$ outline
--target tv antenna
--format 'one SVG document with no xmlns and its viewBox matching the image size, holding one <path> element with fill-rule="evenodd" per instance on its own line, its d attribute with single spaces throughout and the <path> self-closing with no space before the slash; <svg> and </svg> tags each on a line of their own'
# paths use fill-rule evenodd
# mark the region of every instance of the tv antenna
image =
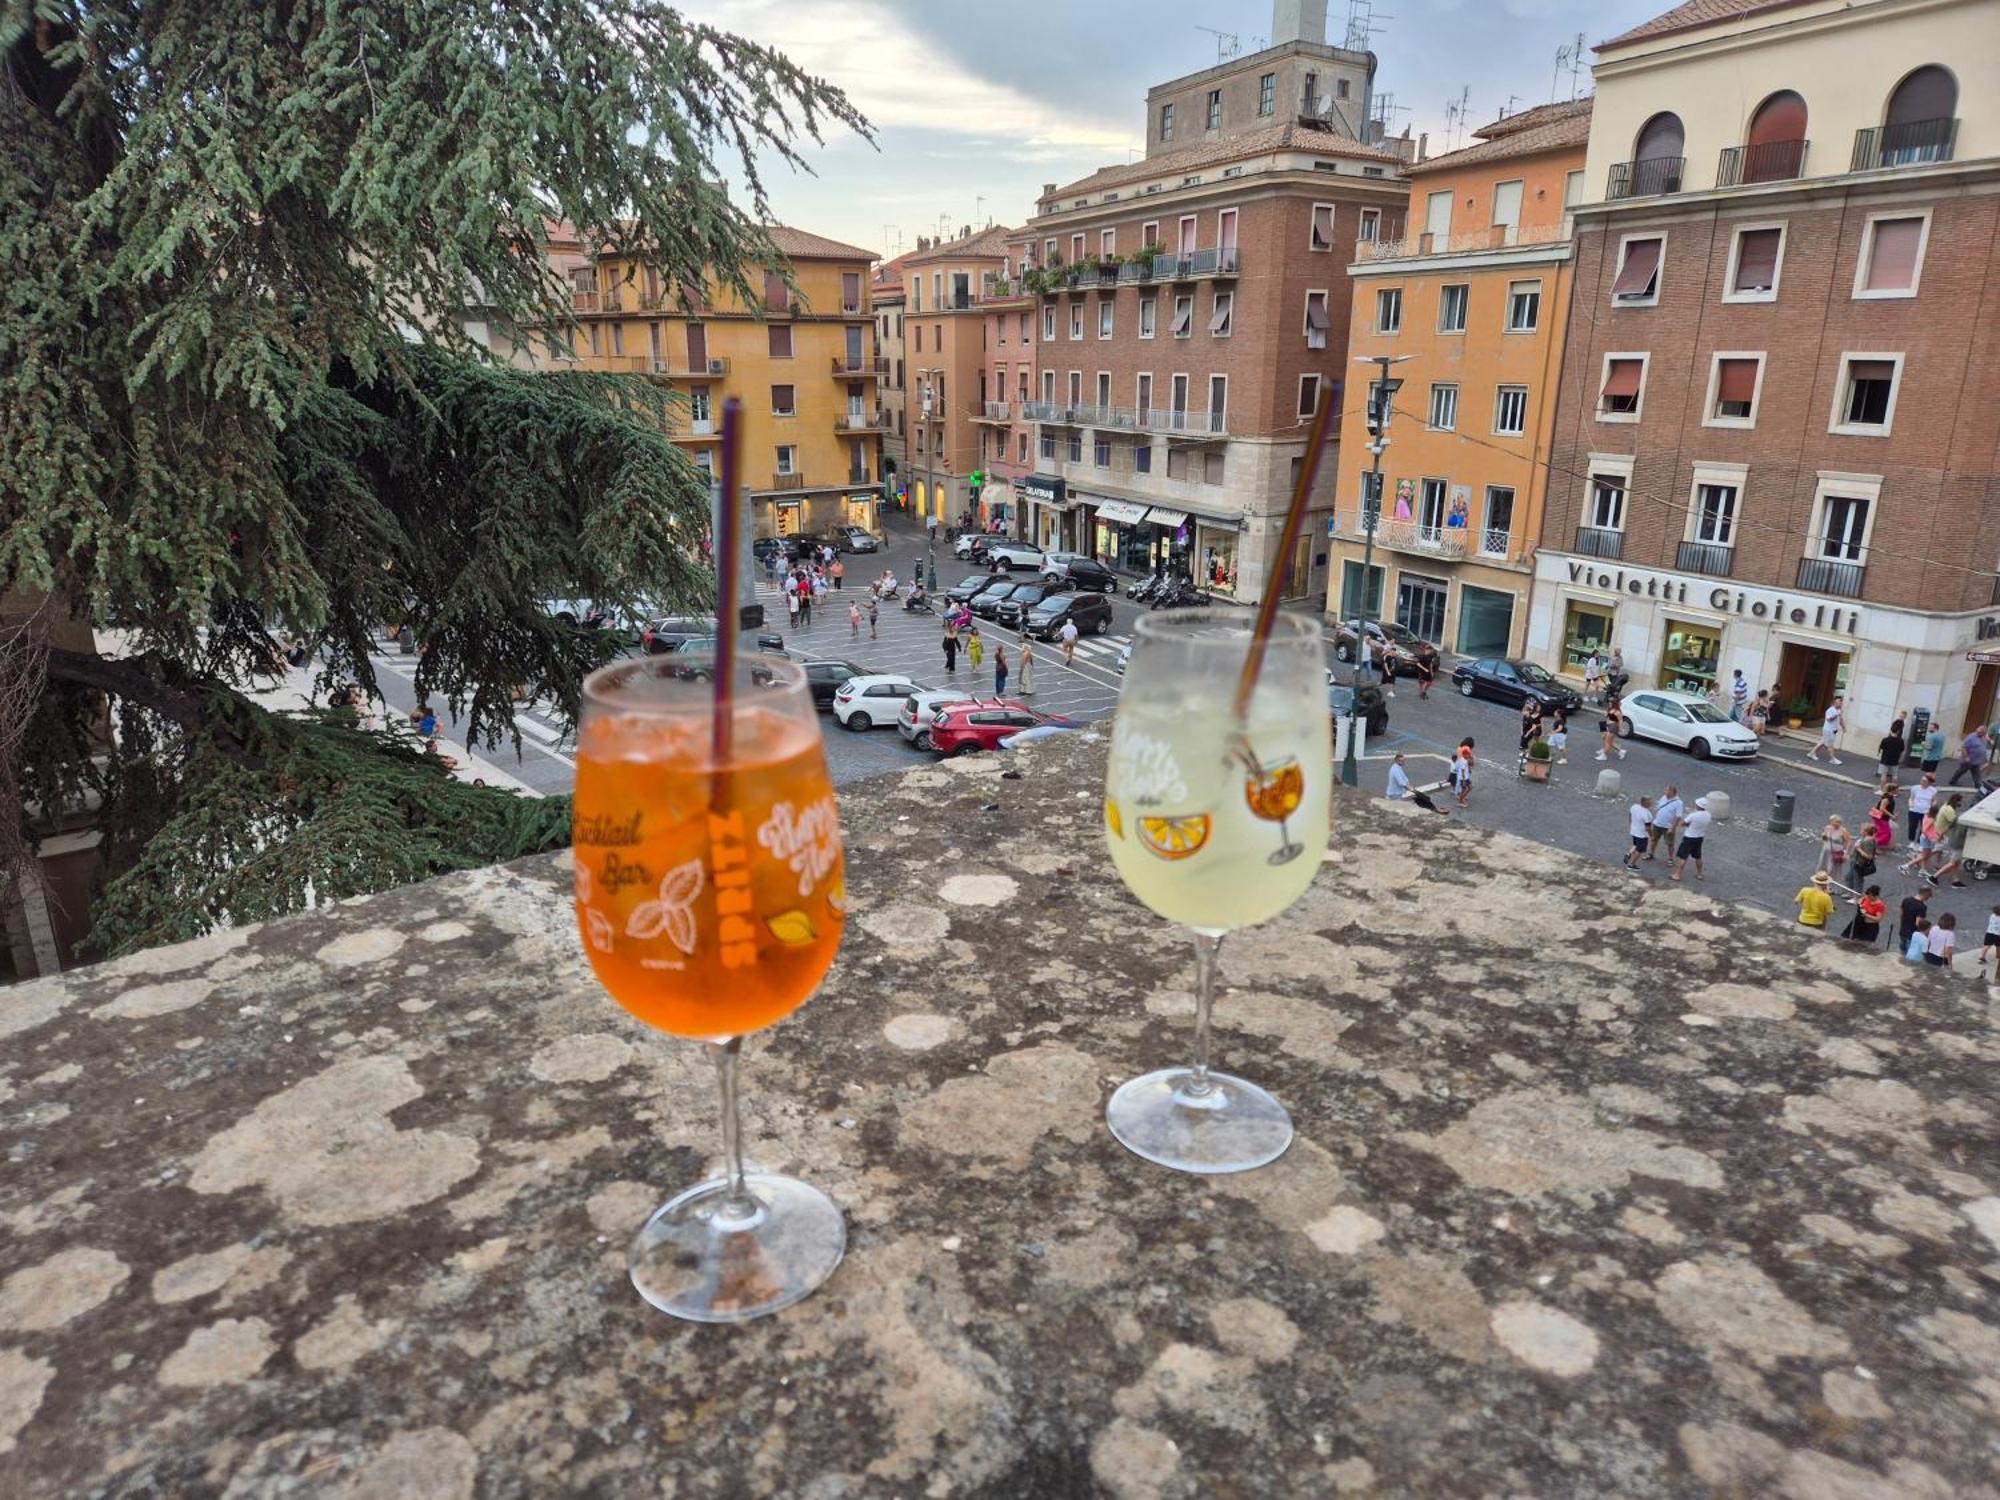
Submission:
<svg viewBox="0 0 2000 1500">
<path fill-rule="evenodd" d="M 1355 51 L 1368 51 L 1371 37 L 1386 30 L 1382 23 L 1395 19 L 1392 15 L 1378 13 L 1373 10 L 1373 0 L 1349 0 L 1347 28 L 1343 43 L 1345 49 Z"/>
<path fill-rule="evenodd" d="M 1556 102 L 1563 74 L 1568 73 L 1570 77 L 1569 99 L 1573 101 L 1577 95 L 1578 78 L 1589 66 L 1585 59 L 1586 47 L 1585 33 L 1578 31 L 1571 42 L 1559 48 L 1556 53 L 1554 78 L 1552 79 L 1551 102 Z"/>
<path fill-rule="evenodd" d="M 1381 126 L 1383 140 L 1388 139 L 1393 125 L 1393 116 L 1398 113 L 1410 113 L 1409 107 L 1397 104 L 1393 92 L 1385 91 L 1375 95 L 1374 106 L 1375 121 Z"/>
<path fill-rule="evenodd" d="M 1499 118 L 1504 119 L 1513 114 L 1520 96 L 1510 93 L 1505 105 L 1500 112 Z"/>
<path fill-rule="evenodd" d="M 1455 100 L 1448 102 L 1444 110 L 1446 129 L 1447 151 L 1456 149 L 1458 132 L 1462 129 L 1469 129 L 1467 118 L 1469 107 L 1469 84 L 1462 87 L 1460 96 Z"/>
<path fill-rule="evenodd" d="M 1220 63 L 1238 55 L 1241 50 L 1241 39 L 1239 33 L 1227 32 L 1206 26 L 1197 26 L 1196 29 L 1207 33 L 1215 37 L 1217 48 L 1217 62 Z"/>
</svg>

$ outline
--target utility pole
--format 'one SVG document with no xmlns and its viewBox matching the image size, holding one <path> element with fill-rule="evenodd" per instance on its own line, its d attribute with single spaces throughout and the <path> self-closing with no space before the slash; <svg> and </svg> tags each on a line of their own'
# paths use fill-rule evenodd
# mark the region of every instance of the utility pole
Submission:
<svg viewBox="0 0 2000 1500">
<path fill-rule="evenodd" d="M 940 522 L 940 509 L 935 480 L 935 453 L 937 445 L 937 430 L 932 427 L 933 395 L 930 376 L 942 373 L 942 369 L 926 369 L 919 372 L 923 380 L 921 396 L 922 417 L 926 428 L 925 461 L 927 508 L 926 588 L 932 591 L 936 589 L 935 541 Z"/>
<path fill-rule="evenodd" d="M 1364 537 L 1364 552 L 1355 648 L 1355 673 L 1351 688 L 1347 743 L 1341 771 L 1342 783 L 1352 788 L 1358 785 L 1359 690 L 1368 673 L 1370 646 L 1368 631 L 1374 612 L 1371 608 L 1373 538 L 1384 506 L 1382 462 L 1386 448 L 1394 394 L 1389 377 L 1390 368 L 1411 356 L 1357 356 L 1355 363 L 1377 365 L 1377 377 L 1367 397 L 1372 461 L 1369 491 L 1362 496 L 1361 518 Z M 1371 493 L 1375 508 L 1372 519 L 1367 509 Z"/>
</svg>

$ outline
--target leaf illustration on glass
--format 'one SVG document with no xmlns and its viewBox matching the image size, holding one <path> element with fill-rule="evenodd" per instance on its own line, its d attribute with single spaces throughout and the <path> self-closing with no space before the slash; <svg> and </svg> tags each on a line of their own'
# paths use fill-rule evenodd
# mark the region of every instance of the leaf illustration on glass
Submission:
<svg viewBox="0 0 2000 1500">
<path fill-rule="evenodd" d="M 632 910 L 626 925 L 626 935 L 642 941 L 665 935 L 685 954 L 692 954 L 696 943 L 696 923 L 692 908 L 703 887 L 703 867 L 697 858 L 671 870 L 661 879 L 659 900 L 641 902 Z"/>
<path fill-rule="evenodd" d="M 615 933 L 611 921 L 601 912 L 593 908 L 585 908 L 586 923 L 590 944 L 599 951 L 609 953 L 613 951 Z"/>
<path fill-rule="evenodd" d="M 793 909 L 766 919 L 766 926 L 781 942 L 789 946 L 803 946 L 812 943 L 816 936 L 816 930 L 806 911 Z"/>
<path fill-rule="evenodd" d="M 593 883 L 591 868 L 579 857 L 574 857 L 574 886 L 576 898 L 579 902 L 588 903 L 592 896 Z"/>
</svg>

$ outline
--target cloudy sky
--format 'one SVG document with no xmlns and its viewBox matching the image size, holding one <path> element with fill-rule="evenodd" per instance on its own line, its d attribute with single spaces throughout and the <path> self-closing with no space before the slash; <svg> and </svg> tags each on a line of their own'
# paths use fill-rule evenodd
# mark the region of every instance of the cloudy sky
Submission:
<svg viewBox="0 0 2000 1500">
<path fill-rule="evenodd" d="M 848 136 L 808 152 L 817 176 L 795 176 L 781 166 L 767 176 L 775 211 L 784 221 L 889 254 L 912 247 L 916 235 L 988 220 L 1019 224 L 1047 181 L 1067 181 L 1140 154 L 1146 88 L 1216 62 L 1217 40 L 1199 27 L 1235 32 L 1245 53 L 1265 44 L 1272 12 L 1265 0 L 797 0 L 686 0 L 685 13 L 777 47 L 849 93 L 879 132 L 873 146 Z M 1384 20 L 1372 44 L 1381 60 L 1377 86 L 1402 106 L 1391 125 L 1431 133 L 1434 152 L 1443 149 L 1449 104 L 1469 87 L 1468 118 L 1476 127 L 1515 107 L 1569 96 L 1570 79 L 1555 80 L 1556 54 L 1582 31 L 1588 46 L 1670 7 L 1673 0 L 1373 0 Z M 1329 0 L 1329 31 L 1344 35 L 1349 0 Z"/>
</svg>

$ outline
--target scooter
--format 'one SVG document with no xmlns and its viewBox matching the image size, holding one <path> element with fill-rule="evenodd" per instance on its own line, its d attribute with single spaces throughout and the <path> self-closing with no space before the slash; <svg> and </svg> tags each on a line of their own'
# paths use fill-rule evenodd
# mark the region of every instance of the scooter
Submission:
<svg viewBox="0 0 2000 1500">
<path fill-rule="evenodd" d="M 1164 582 L 1164 572 L 1156 568 L 1152 573 L 1128 586 L 1125 592 L 1128 599 L 1143 602 Z"/>
</svg>

